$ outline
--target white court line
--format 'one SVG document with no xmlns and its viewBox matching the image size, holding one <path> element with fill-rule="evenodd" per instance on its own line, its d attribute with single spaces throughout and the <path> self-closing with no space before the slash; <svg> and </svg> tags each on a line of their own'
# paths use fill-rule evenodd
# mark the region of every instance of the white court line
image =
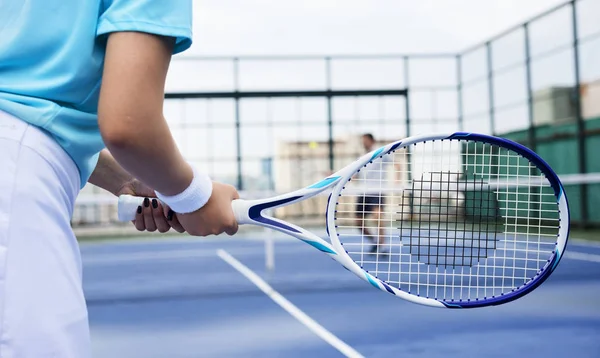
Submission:
<svg viewBox="0 0 600 358">
<path fill-rule="evenodd" d="M 582 253 L 569 251 L 565 251 L 565 256 L 570 259 L 572 259 L 584 261 L 595 262 L 600 263 L 600 255 Z"/>
<path fill-rule="evenodd" d="M 199 250 L 182 250 L 148 251 L 125 253 L 110 254 L 90 255 L 85 255 L 81 258 L 84 265 L 94 265 L 124 263 L 130 263 L 138 261 L 163 260 L 197 258 L 214 257 L 214 250 L 204 249 Z M 259 253 L 264 251 L 255 250 Z"/>
<path fill-rule="evenodd" d="M 581 239 L 575 237 L 573 238 L 569 238 L 568 246 L 571 245 L 579 246 L 584 247 L 591 247 L 600 248 L 600 242 L 597 242 L 589 240 Z"/>
<path fill-rule="evenodd" d="M 264 293 L 285 310 L 317 335 L 339 351 L 347 357 L 358 358 L 364 358 L 364 356 L 342 341 L 311 318 L 276 291 L 266 282 L 251 270 L 225 251 L 221 249 L 217 251 L 217 255 L 234 268 L 253 283 Z"/>
<path fill-rule="evenodd" d="M 107 253 L 95 254 L 90 253 L 82 255 L 82 261 L 84 265 L 111 265 L 121 263 L 130 263 L 143 261 L 162 260 L 187 259 L 214 257 L 215 249 L 187 249 L 167 250 L 155 251 L 149 250 L 133 252 L 108 254 Z M 231 251 L 238 255 L 265 255 L 265 247 L 261 247 L 245 248 L 235 248 Z M 277 255 L 298 254 L 297 248 L 290 245 L 281 247 L 277 250 Z"/>
</svg>

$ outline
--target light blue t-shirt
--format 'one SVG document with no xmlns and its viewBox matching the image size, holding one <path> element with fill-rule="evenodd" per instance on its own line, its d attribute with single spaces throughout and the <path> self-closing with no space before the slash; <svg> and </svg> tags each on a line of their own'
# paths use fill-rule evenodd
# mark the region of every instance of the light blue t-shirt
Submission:
<svg viewBox="0 0 600 358">
<path fill-rule="evenodd" d="M 98 100 L 105 53 L 106 35 L 112 32 L 127 31 L 138 31 L 177 38 L 174 53 L 182 52 L 192 45 L 192 0 L 0 0 L 0 110 L 46 130 L 64 149 L 71 157 L 79 168 L 82 186 L 86 183 L 97 162 L 98 154 L 104 147 L 98 126 L 97 115 Z"/>
</svg>

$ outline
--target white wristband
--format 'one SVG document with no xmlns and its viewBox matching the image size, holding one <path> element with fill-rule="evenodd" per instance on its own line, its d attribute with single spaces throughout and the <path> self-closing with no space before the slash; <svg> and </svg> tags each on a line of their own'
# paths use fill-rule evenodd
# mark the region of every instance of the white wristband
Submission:
<svg viewBox="0 0 600 358">
<path fill-rule="evenodd" d="M 171 196 L 163 195 L 156 191 L 157 198 L 167 205 L 176 213 L 184 214 L 193 212 L 203 207 L 209 199 L 212 193 L 212 181 L 208 175 L 198 172 L 195 167 L 192 166 L 194 176 L 189 186 L 181 193 Z"/>
</svg>

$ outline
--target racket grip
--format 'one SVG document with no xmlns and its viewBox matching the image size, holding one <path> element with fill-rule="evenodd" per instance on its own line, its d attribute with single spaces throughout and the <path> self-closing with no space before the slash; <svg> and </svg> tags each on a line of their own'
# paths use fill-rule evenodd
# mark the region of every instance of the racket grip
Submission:
<svg viewBox="0 0 600 358">
<path fill-rule="evenodd" d="M 120 195 L 118 201 L 118 220 L 123 222 L 128 221 L 134 220 L 137 212 L 137 208 L 143 204 L 144 197 L 137 197 L 129 195 Z"/>
<path fill-rule="evenodd" d="M 234 216 L 238 225 L 249 224 L 254 222 L 249 216 L 249 210 L 252 205 L 248 201 L 241 199 L 234 199 L 231 204 Z"/>
</svg>

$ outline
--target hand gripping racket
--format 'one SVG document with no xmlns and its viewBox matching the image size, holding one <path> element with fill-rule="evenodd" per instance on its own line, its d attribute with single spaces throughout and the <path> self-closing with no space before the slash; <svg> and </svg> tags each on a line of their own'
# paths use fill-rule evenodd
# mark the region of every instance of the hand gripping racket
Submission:
<svg viewBox="0 0 600 358">
<path fill-rule="evenodd" d="M 444 308 L 471 308 L 503 304 L 523 296 L 532 291 L 546 280 L 556 268 L 566 247 L 569 230 L 569 208 L 562 184 L 548 164 L 528 148 L 508 140 L 480 134 L 458 132 L 444 135 L 413 136 L 387 145 L 365 155 L 329 177 L 300 190 L 261 200 L 234 200 L 232 206 L 238 223 L 263 226 L 288 234 L 327 254 L 347 269 L 377 289 L 415 303 Z M 264 214 L 265 210 L 290 205 L 330 191 L 326 212 L 326 226 L 330 242 L 298 226 Z M 119 212 L 121 220 L 133 220 L 140 198 L 120 197 Z"/>
</svg>

